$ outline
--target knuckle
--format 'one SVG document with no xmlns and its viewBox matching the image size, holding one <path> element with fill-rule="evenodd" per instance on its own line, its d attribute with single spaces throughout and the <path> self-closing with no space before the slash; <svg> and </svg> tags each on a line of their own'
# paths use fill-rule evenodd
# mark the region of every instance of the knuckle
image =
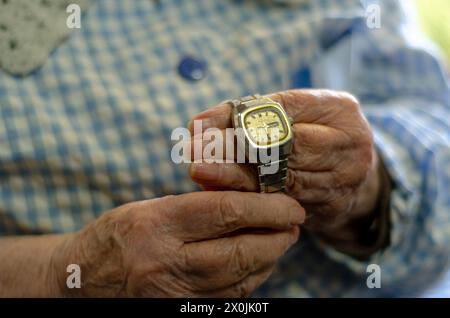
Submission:
<svg viewBox="0 0 450 318">
<path fill-rule="evenodd" d="M 185 290 L 198 291 L 210 288 L 214 285 L 214 280 L 216 276 L 223 269 L 219 269 L 218 262 L 202 251 L 186 247 L 181 249 L 180 253 L 178 255 L 178 260 L 171 264 L 170 270 L 171 276 L 179 278 L 177 284 L 185 286 Z"/>
<path fill-rule="evenodd" d="M 295 91 L 286 91 L 278 93 L 277 93 L 273 95 L 277 101 L 278 100 L 282 105 L 286 106 L 287 105 L 294 106 L 297 98 L 296 97 Z"/>
<path fill-rule="evenodd" d="M 135 202 L 126 204 L 120 207 L 120 212 L 117 218 L 111 218 L 113 223 L 114 228 L 116 232 L 119 236 L 124 237 L 128 236 L 132 234 L 141 232 L 142 228 L 147 226 L 146 222 L 142 222 L 142 215 L 141 211 L 144 206 L 144 201 L 142 202 Z"/>
<path fill-rule="evenodd" d="M 361 161 L 365 170 L 369 170 L 369 169 L 372 164 L 374 160 L 374 151 L 372 143 L 372 140 L 370 140 L 367 144 L 366 142 L 366 146 L 362 148 L 360 156 L 361 157 Z"/>
<path fill-rule="evenodd" d="M 321 139 L 321 133 L 319 129 L 317 127 L 313 126 L 306 130 L 304 129 L 296 129 L 294 126 L 294 132 L 296 137 L 294 141 L 294 144 L 301 149 L 303 147 L 308 147 L 310 151 L 314 151 L 315 147 L 314 147 Z"/>
<path fill-rule="evenodd" d="M 350 171 L 346 172 L 341 174 L 341 186 L 343 187 L 347 187 L 351 189 L 355 189 L 362 185 L 364 182 L 366 178 L 366 173 Z"/>
<path fill-rule="evenodd" d="M 330 173 L 333 190 L 337 190 L 342 192 L 346 188 L 355 188 L 359 186 L 364 180 L 365 174 L 361 173 L 360 163 L 356 163 L 350 166 L 344 167 L 340 166 L 335 170 Z"/>
<path fill-rule="evenodd" d="M 217 201 L 218 217 L 216 221 L 219 228 L 233 228 L 237 227 L 241 223 L 242 217 L 242 211 L 241 204 L 238 204 L 231 195 L 230 193 L 224 193 L 220 195 Z"/>
<path fill-rule="evenodd" d="M 302 134 L 297 131 L 295 131 L 296 129 L 294 126 L 294 133 L 295 137 L 293 140 L 292 147 L 292 153 L 295 154 L 300 154 L 308 147 L 307 145 L 307 141 L 303 138 Z M 296 158 L 300 156 L 291 156 L 290 161 L 296 164 L 298 163 L 298 158 Z"/>
<path fill-rule="evenodd" d="M 347 110 L 352 113 L 356 113 L 360 111 L 360 106 L 359 102 L 356 98 L 356 97 L 346 92 L 340 92 L 339 95 L 342 106 Z"/>
<path fill-rule="evenodd" d="M 359 172 L 356 176 L 355 181 L 354 179 L 356 186 L 360 185 L 366 181 L 370 171 L 370 169 L 372 165 L 373 160 L 374 159 L 370 158 L 369 159 L 361 161 L 361 166 L 359 170 Z"/>
<path fill-rule="evenodd" d="M 359 130 L 355 128 L 355 132 L 353 137 L 354 141 L 353 144 L 360 149 L 366 152 L 370 152 L 372 150 L 374 142 L 373 137 L 370 126 L 369 125 L 366 120 L 362 117 L 360 117 L 359 120 L 359 124 L 355 125 L 356 126 L 354 127 L 359 126 Z"/>
<path fill-rule="evenodd" d="M 345 189 L 338 191 L 338 194 L 331 200 L 327 203 L 326 215 L 329 217 L 334 218 L 347 213 L 351 210 L 353 201 L 351 198 L 350 193 L 351 192 L 346 189 Z"/>
<path fill-rule="evenodd" d="M 309 189 L 315 187 L 313 180 L 312 174 L 309 173 L 295 172 L 295 178 L 302 190 L 303 189 Z"/>
<path fill-rule="evenodd" d="M 299 199 L 306 199 L 309 190 L 314 187 L 311 186 L 312 182 L 311 177 L 309 173 L 304 173 L 297 171 L 293 172 L 292 173 L 292 180 L 293 178 L 292 184 L 289 188 L 290 193 L 296 198 Z"/>
<path fill-rule="evenodd" d="M 373 152 L 371 148 L 362 149 L 355 152 L 351 152 L 347 154 L 335 168 L 331 173 L 331 180 L 334 187 L 338 188 L 343 187 L 356 188 L 366 181 L 368 175 L 373 164 Z"/>
<path fill-rule="evenodd" d="M 230 185 L 232 189 L 236 189 L 239 190 L 243 188 L 245 183 L 245 178 L 242 172 L 240 171 L 236 171 L 231 175 L 230 180 Z"/>
<path fill-rule="evenodd" d="M 351 166 L 344 168 L 340 173 L 336 173 L 335 181 L 342 186 L 346 186 L 352 188 L 357 188 L 362 185 L 366 181 L 373 163 L 373 153 L 370 149 L 369 151 L 363 151 L 359 156 L 359 160 Z"/>
<path fill-rule="evenodd" d="M 179 250 L 178 255 L 178 262 L 180 265 L 179 267 L 183 269 L 183 270 L 192 274 L 195 274 L 199 269 L 199 260 L 196 253 L 195 253 L 187 247 L 190 245 L 186 245 Z M 201 264 L 201 259 L 200 262 Z"/>
<path fill-rule="evenodd" d="M 297 241 L 299 239 L 301 230 L 300 227 L 301 226 L 295 226 L 292 231 L 291 230 L 290 236 L 287 241 L 288 241 L 288 244 L 290 244 L 291 240 Z"/>
<path fill-rule="evenodd" d="M 190 274 L 198 274 L 196 276 L 202 276 L 207 278 L 211 278 L 223 271 L 224 265 L 224 259 L 220 253 L 211 253 L 203 251 L 198 251 L 196 254 L 190 253 L 190 255 L 185 256 L 186 260 L 186 267 Z"/>
<path fill-rule="evenodd" d="M 242 278 L 246 276 L 251 272 L 252 272 L 251 263 L 248 258 L 247 251 L 245 244 L 241 240 L 237 240 L 233 246 L 230 259 L 231 261 L 231 270 L 236 277 Z"/>
<path fill-rule="evenodd" d="M 352 174 L 354 174 L 354 166 L 350 167 L 345 170 L 339 169 L 339 167 L 335 170 L 330 171 L 330 174 L 331 184 L 333 187 L 333 189 L 338 189 L 347 186 L 352 183 L 350 179 Z"/>
<path fill-rule="evenodd" d="M 216 254 L 216 253 L 211 254 L 208 251 L 191 249 L 187 248 L 180 255 L 180 259 L 176 267 L 172 269 L 176 277 L 183 277 L 183 280 L 187 283 L 186 287 L 190 286 L 193 290 L 199 290 L 210 289 L 223 281 L 225 273 L 224 269 L 226 269 L 229 261 L 227 258 L 221 257 L 221 253 Z"/>
</svg>

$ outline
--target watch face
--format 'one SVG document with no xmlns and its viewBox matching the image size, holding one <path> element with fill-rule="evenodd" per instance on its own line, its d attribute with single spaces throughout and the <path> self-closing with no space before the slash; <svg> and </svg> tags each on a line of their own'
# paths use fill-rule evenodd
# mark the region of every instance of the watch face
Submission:
<svg viewBox="0 0 450 318">
<path fill-rule="evenodd" d="M 288 135 L 288 129 L 284 117 L 278 109 L 274 107 L 268 106 L 251 111 L 246 114 L 244 118 L 244 126 L 251 140 L 256 144 L 260 146 L 266 146 L 280 142 Z"/>
</svg>

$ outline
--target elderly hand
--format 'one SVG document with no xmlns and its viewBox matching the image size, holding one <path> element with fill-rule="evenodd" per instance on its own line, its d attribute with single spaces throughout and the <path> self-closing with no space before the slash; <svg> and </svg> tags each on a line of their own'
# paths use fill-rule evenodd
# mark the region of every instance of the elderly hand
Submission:
<svg viewBox="0 0 450 318">
<path fill-rule="evenodd" d="M 356 99 L 347 93 L 323 90 L 292 90 L 270 95 L 272 99 L 281 103 L 287 112 L 294 120 L 293 130 L 294 138 L 293 149 L 288 164 L 287 193 L 300 202 L 307 212 L 306 228 L 328 241 L 348 241 L 354 239 L 360 234 L 355 231 L 354 224 L 371 216 L 376 205 L 380 187 L 377 153 L 374 149 L 372 133 Z M 193 163 L 190 168 L 191 177 L 207 190 L 232 189 L 243 191 L 259 191 L 256 172 L 251 166 L 233 163 L 221 164 Z M 213 127 L 224 129 L 231 127 L 231 105 L 224 103 L 196 116 L 193 120 L 203 120 L 203 130 Z"/>
<path fill-rule="evenodd" d="M 304 211 L 296 201 L 283 194 L 266 195 L 253 193 L 229 192 L 199 192 L 127 204 L 107 213 L 56 248 L 52 259 L 53 273 L 59 273 L 57 280 L 62 294 L 69 296 L 90 296 L 197 297 L 234 297 L 247 296 L 268 278 L 277 260 L 298 239 L 299 227 L 305 216 Z M 66 266 L 72 263 L 81 265 L 81 289 L 69 290 L 66 286 Z"/>
</svg>

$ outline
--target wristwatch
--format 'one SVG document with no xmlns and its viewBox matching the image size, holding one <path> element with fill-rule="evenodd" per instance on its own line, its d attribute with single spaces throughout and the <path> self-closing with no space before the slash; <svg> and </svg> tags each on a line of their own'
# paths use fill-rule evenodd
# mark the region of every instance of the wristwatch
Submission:
<svg viewBox="0 0 450 318">
<path fill-rule="evenodd" d="M 291 127 L 293 122 L 280 103 L 276 102 L 268 97 L 257 94 L 229 101 L 233 107 L 232 118 L 233 127 L 236 130 L 238 153 L 244 154 L 247 162 L 257 165 L 260 192 L 265 193 L 284 191 L 286 182 L 288 157 L 291 153 L 292 147 L 293 136 Z"/>
</svg>

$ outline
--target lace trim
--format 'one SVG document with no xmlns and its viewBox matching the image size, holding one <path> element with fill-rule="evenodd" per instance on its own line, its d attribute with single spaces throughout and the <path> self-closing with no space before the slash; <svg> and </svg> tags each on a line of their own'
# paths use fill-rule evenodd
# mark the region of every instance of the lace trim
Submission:
<svg viewBox="0 0 450 318">
<path fill-rule="evenodd" d="M 23 76 L 28 74 L 44 64 L 50 54 L 67 36 L 71 30 L 67 27 L 66 22 L 68 15 L 66 11 L 67 6 L 72 3 L 77 3 L 84 12 L 92 0 L 0 0 L 0 68 L 9 73 L 15 75 Z"/>
</svg>

